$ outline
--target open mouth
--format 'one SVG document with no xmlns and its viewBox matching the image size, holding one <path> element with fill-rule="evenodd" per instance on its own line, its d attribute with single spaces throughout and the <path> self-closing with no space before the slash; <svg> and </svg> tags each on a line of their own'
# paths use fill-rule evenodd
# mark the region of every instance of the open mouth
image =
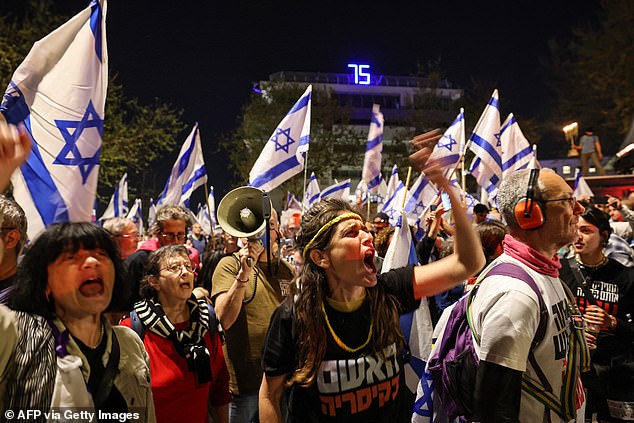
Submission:
<svg viewBox="0 0 634 423">
<path fill-rule="evenodd" d="M 104 286 L 102 278 L 95 278 L 93 279 L 89 279 L 85 281 L 80 285 L 79 290 L 82 295 L 86 297 L 90 297 L 102 295 L 104 292 Z"/>
<path fill-rule="evenodd" d="M 372 273 L 376 273 L 377 271 L 374 255 L 372 252 L 368 252 L 365 256 L 363 261 L 365 267 L 368 271 Z"/>
</svg>

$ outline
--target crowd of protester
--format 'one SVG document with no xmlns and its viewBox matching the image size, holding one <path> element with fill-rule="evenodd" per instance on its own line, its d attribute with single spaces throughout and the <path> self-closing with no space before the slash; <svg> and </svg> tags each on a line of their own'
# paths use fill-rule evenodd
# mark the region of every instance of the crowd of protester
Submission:
<svg viewBox="0 0 634 423">
<path fill-rule="evenodd" d="M 424 238 L 415 241 L 418 264 L 379 275 L 384 256 L 397 233 L 384 212 L 366 215 L 367 210 L 341 200 L 323 200 L 309 210 L 272 211 L 267 243 L 237 238 L 219 228 L 207 235 L 182 206 L 160 207 L 148 239 L 142 241 L 133 222 L 119 217 L 98 225 L 90 223 L 61 223 L 52 225 L 27 245 L 25 214 L 15 201 L 0 195 L 0 385 L 0 411 L 18 409 L 90 408 L 121 421 L 197 422 L 366 421 L 410 421 L 414 404 L 397 393 L 404 391 L 405 338 L 399 327 L 399 315 L 416 309 L 422 297 L 427 298 L 434 326 L 462 296 L 479 283 L 478 274 L 492 262 L 522 262 L 539 283 L 561 276 L 585 319 L 585 342 L 592 358 L 590 371 L 582 374 L 586 421 L 627 421 L 629 414 L 620 405 L 634 403 L 634 255 L 632 250 L 634 217 L 632 198 L 575 199 L 566 183 L 552 172 L 541 171 L 536 184 L 543 215 L 538 229 L 526 229 L 508 206 L 522 203 L 529 174 L 518 171 L 501 191 L 500 211 L 479 203 L 469 217 L 456 192 L 436 167 L 425 164 L 437 134 L 413 143 L 412 163 L 450 195 L 451 212 L 440 203 L 427 212 Z M 475 396 L 481 421 L 520 421 L 549 412 L 520 394 L 523 373 L 528 371 L 524 356 L 534 332 L 503 326 L 513 317 L 536 310 L 537 300 L 528 287 L 508 288 L 508 277 L 503 284 L 482 284 L 473 304 L 482 338 L 481 359 Z M 0 147 L 0 161 L 14 167 L 23 159 L 18 150 L 28 145 L 23 132 L 0 126 L 0 140 L 11 139 L 13 150 Z M 536 351 L 549 377 L 562 371 L 557 361 L 545 359 L 563 326 Z M 567 288 L 542 288 L 554 325 Z M 507 334 L 518 344 L 503 350 L 492 339 Z M 393 394 L 377 395 L 377 389 L 386 389 Z M 0 175 L 0 189 L 9 180 Z M 365 366 L 374 366 L 374 373 L 364 371 Z M 517 354 L 505 361 L 503 354 Z"/>
</svg>

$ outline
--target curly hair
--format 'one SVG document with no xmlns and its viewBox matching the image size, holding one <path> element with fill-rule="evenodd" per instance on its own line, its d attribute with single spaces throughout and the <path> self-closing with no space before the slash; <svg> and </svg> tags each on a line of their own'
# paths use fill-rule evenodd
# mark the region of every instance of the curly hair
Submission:
<svg viewBox="0 0 634 423">
<path fill-rule="evenodd" d="M 338 225 L 333 225 L 314 241 L 305 255 L 306 259 L 303 270 L 299 278 L 301 289 L 294 306 L 295 328 L 298 357 L 296 368 L 287 381 L 288 386 L 296 383 L 302 386 L 309 386 L 314 382 L 318 368 L 326 353 L 327 342 L 326 321 L 322 311 L 322 306 L 330 292 L 324 270 L 312 261 L 308 252 L 313 249 L 327 250 Z M 394 296 L 386 293 L 380 283 L 374 287 L 366 289 L 371 314 L 374 318 L 374 329 L 370 342 L 373 352 L 384 359 L 384 348 L 396 342 L 399 349 L 404 343 L 404 339 L 400 331 L 399 324 L 398 302 Z M 322 227 L 340 214 L 356 211 L 347 202 L 328 198 L 316 204 L 304 214 L 296 238 L 298 247 L 302 252 Z"/>
<path fill-rule="evenodd" d="M 162 231 L 164 222 L 168 220 L 180 220 L 185 222 L 186 230 L 190 228 L 193 222 L 192 214 L 186 209 L 177 205 L 165 205 L 157 210 L 155 217 L 155 221 L 151 229 L 151 233 L 154 235 L 158 235 Z"/>
<path fill-rule="evenodd" d="M 42 316 L 48 319 L 55 317 L 55 306 L 53 296 L 47 297 L 46 292 L 48 284 L 48 266 L 64 253 L 74 253 L 81 249 L 91 250 L 102 249 L 108 256 L 114 265 L 115 277 L 111 302 L 105 311 L 114 310 L 121 310 L 125 308 L 125 301 L 128 297 L 128 289 L 125 280 L 125 269 L 119 256 L 118 251 L 108 232 L 95 224 L 84 222 L 73 223 L 65 222 L 50 225 L 45 231 L 41 233 L 29 247 L 18 267 L 16 285 L 9 298 L 9 304 L 12 309 Z"/>
<path fill-rule="evenodd" d="M 191 262 L 189 257 L 187 248 L 183 245 L 179 244 L 180 245 L 169 245 L 161 247 L 151 253 L 145 266 L 144 276 L 140 284 L 139 293 L 142 298 L 146 299 L 157 298 L 157 292 L 155 288 L 151 286 L 148 279 L 151 277 L 156 277 L 160 274 L 161 267 L 165 262 L 167 260 L 174 257 L 181 257 L 185 258 Z"/>
</svg>

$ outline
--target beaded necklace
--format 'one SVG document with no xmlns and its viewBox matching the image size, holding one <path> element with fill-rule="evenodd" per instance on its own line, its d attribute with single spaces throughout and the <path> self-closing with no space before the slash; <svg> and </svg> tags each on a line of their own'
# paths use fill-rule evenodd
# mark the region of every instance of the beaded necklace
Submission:
<svg viewBox="0 0 634 423">
<path fill-rule="evenodd" d="M 607 256 L 603 255 L 601 259 L 598 263 L 591 265 L 583 262 L 579 254 L 575 254 L 575 259 L 578 263 L 584 267 L 589 270 L 595 270 L 607 264 L 608 260 Z"/>
<path fill-rule="evenodd" d="M 339 347 L 347 352 L 351 353 L 355 353 L 361 350 L 366 347 L 369 343 L 371 339 L 373 332 L 373 320 L 371 320 L 367 339 L 363 344 L 356 348 L 352 348 L 346 345 L 337 335 L 331 325 L 326 311 L 322 301 L 321 308 L 323 313 L 326 321 L 327 326 L 332 336 L 336 343 Z"/>
</svg>

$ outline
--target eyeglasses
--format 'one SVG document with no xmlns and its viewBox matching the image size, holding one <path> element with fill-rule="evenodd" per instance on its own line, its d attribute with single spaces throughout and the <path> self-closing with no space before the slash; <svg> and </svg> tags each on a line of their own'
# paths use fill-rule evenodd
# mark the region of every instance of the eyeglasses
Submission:
<svg viewBox="0 0 634 423">
<path fill-rule="evenodd" d="M 378 221 L 374 221 L 371 223 L 375 225 L 379 224 L 383 224 L 387 222 L 384 220 L 376 220 Z"/>
<path fill-rule="evenodd" d="M 161 232 L 160 235 L 163 238 L 168 241 L 172 241 L 176 239 L 177 240 L 182 242 L 185 238 L 185 233 L 165 233 Z"/>
<path fill-rule="evenodd" d="M 575 204 L 576 204 L 577 200 L 575 196 L 571 196 L 573 197 L 564 197 L 553 199 L 545 200 L 541 200 L 542 203 L 557 202 L 563 201 L 568 202 L 571 207 L 574 208 Z"/>
<path fill-rule="evenodd" d="M 193 273 L 193 268 L 191 264 L 185 263 L 181 263 L 179 264 L 173 264 L 169 266 L 159 269 L 162 270 L 166 270 L 172 273 L 181 275 L 183 267 L 187 272 L 192 273 Z"/>
</svg>

